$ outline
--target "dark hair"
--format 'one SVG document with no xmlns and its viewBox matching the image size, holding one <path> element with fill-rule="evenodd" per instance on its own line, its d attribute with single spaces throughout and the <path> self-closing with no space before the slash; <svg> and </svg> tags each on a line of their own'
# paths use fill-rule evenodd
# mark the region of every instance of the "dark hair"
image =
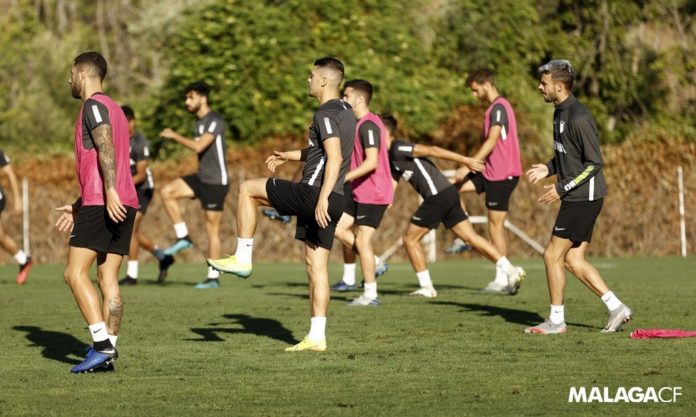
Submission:
<svg viewBox="0 0 696 417">
<path fill-rule="evenodd" d="M 202 96 L 208 97 L 210 93 L 210 86 L 203 81 L 198 80 L 186 86 L 185 90 L 185 94 L 189 93 L 190 91 L 194 91 Z"/>
<path fill-rule="evenodd" d="M 318 59 L 314 62 L 314 66 L 330 69 L 340 73 L 342 80 L 344 73 L 344 66 L 342 62 L 336 58 L 328 56 L 330 57 L 326 57 Z"/>
<path fill-rule="evenodd" d="M 552 79 L 555 81 L 561 81 L 569 92 L 571 90 L 574 82 L 575 75 L 574 70 L 570 61 L 563 59 L 558 59 L 556 60 L 552 60 L 538 68 L 539 76 L 546 74 L 551 74 Z"/>
<path fill-rule="evenodd" d="M 365 98 L 368 105 L 372 97 L 373 91 L 373 87 L 368 81 L 360 79 L 348 80 L 344 85 L 344 89 L 349 88 L 349 87 L 361 93 Z"/>
<path fill-rule="evenodd" d="M 73 65 L 76 66 L 88 66 L 95 70 L 101 81 L 103 81 L 107 73 L 107 63 L 105 59 L 102 55 L 97 52 L 88 52 L 82 53 L 75 58 Z"/>
<path fill-rule="evenodd" d="M 494 74 L 492 70 L 485 68 L 479 68 L 470 72 L 467 77 L 466 82 L 466 86 L 471 87 L 475 83 L 481 85 L 488 81 L 493 87 L 495 85 Z"/>
<path fill-rule="evenodd" d="M 136 118 L 135 115 L 134 111 L 131 107 L 127 105 L 122 105 L 121 108 L 128 121 L 132 120 Z"/>
<path fill-rule="evenodd" d="M 398 123 L 395 117 L 390 114 L 386 113 L 378 115 L 382 121 L 383 125 L 389 130 L 392 135 L 394 135 L 398 126 Z"/>
</svg>

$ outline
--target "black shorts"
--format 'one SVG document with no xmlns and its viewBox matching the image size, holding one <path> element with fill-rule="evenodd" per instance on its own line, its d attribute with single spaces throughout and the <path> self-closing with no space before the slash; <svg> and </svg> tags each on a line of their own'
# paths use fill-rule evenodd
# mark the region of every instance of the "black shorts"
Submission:
<svg viewBox="0 0 696 417">
<path fill-rule="evenodd" d="M 482 173 L 470 173 L 468 177 L 474 185 L 478 194 L 485 193 L 486 197 L 486 206 L 488 210 L 501 211 L 508 211 L 510 197 L 519 182 L 519 177 L 508 177 L 507 179 L 500 181 L 490 181 L 485 178 Z"/>
<path fill-rule="evenodd" d="M 352 217 L 355 209 L 355 203 L 352 197 L 352 182 L 345 182 L 344 185 L 344 212 L 350 214 Z"/>
<path fill-rule="evenodd" d="M 84 206 L 79 209 L 78 215 L 71 234 L 69 245 L 73 247 L 86 248 L 99 253 L 114 253 L 122 255 L 127 255 L 129 251 L 130 242 L 137 210 L 131 207 L 126 207 L 127 211 L 125 222 L 117 223 L 112 221 L 107 212 L 105 206 Z"/>
<path fill-rule="evenodd" d="M 355 224 L 359 225 L 368 226 L 374 228 L 378 228 L 385 213 L 389 205 L 364 204 L 356 202 L 352 197 L 352 188 L 351 183 L 347 183 L 348 185 L 344 186 L 344 205 L 343 212 L 355 218 Z"/>
<path fill-rule="evenodd" d="M 204 210 L 215 211 L 223 211 L 225 197 L 229 190 L 229 185 L 213 184 L 203 183 L 197 174 L 193 174 L 187 176 L 181 177 L 194 193 L 195 198 L 199 199 Z"/>
<path fill-rule="evenodd" d="M 139 210 L 143 215 L 147 213 L 147 209 L 152 199 L 154 192 L 153 188 L 146 189 L 136 188 L 138 198 L 139 206 Z"/>
<path fill-rule="evenodd" d="M 320 228 L 315 219 L 315 208 L 320 192 L 320 188 L 301 183 L 292 182 L 276 178 L 269 178 L 266 184 L 266 191 L 272 206 L 282 215 L 297 215 L 297 224 L 295 238 L 302 241 L 307 242 L 331 251 L 336 226 L 343 212 L 344 196 L 332 192 L 329 197 L 329 204 L 328 213 L 331 220 L 326 228 Z"/>
<path fill-rule="evenodd" d="M 2 189 L 1 187 L 0 189 L 0 212 L 1 214 L 4 210 L 6 206 L 6 198 Z"/>
<path fill-rule="evenodd" d="M 557 217 L 553 230 L 552 235 L 572 241 L 575 247 L 579 246 L 582 242 L 590 242 L 592 237 L 594 225 L 603 205 L 603 199 L 592 201 L 571 202 L 562 201 L 560 210 Z"/>
<path fill-rule="evenodd" d="M 411 218 L 411 223 L 418 226 L 430 229 L 435 229 L 441 222 L 446 228 L 450 229 L 459 223 L 468 219 L 467 215 L 462 208 L 459 196 L 458 189 L 453 185 L 433 196 L 426 198 Z"/>
</svg>

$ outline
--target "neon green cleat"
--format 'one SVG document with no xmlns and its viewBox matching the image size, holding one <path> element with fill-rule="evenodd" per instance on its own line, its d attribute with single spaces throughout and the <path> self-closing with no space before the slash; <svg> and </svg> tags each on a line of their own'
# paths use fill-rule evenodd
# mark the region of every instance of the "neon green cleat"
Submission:
<svg viewBox="0 0 696 417">
<path fill-rule="evenodd" d="M 215 259 L 208 259 L 207 264 L 214 269 L 220 272 L 229 273 L 233 274 L 241 278 L 247 279 L 252 273 L 252 263 L 244 263 L 238 262 L 236 256 L 230 256 L 222 259 L 213 260 Z"/>
<path fill-rule="evenodd" d="M 289 347 L 284 350 L 287 352 L 294 352 L 307 350 L 314 351 L 325 351 L 327 348 L 326 340 L 324 339 L 317 341 L 309 340 L 306 336 L 301 342 L 293 346 Z"/>
</svg>

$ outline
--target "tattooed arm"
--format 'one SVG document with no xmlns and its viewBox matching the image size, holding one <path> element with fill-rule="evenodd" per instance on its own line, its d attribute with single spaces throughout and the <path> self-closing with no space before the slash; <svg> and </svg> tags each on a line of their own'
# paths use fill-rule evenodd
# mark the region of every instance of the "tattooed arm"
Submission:
<svg viewBox="0 0 696 417">
<path fill-rule="evenodd" d="M 115 222 L 120 222 L 125 220 L 126 216 L 126 209 L 122 204 L 115 188 L 116 184 L 116 176 L 115 155 L 114 146 L 112 138 L 112 126 L 107 124 L 103 124 L 96 127 L 92 132 L 93 137 L 103 178 L 106 197 L 106 208 L 110 218 Z"/>
</svg>

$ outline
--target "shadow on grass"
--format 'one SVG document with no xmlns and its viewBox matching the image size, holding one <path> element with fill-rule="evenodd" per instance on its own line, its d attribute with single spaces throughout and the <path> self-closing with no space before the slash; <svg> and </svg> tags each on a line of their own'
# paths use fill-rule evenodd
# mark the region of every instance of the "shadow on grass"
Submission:
<svg viewBox="0 0 696 417">
<path fill-rule="evenodd" d="M 190 328 L 191 331 L 202 337 L 195 339 L 185 339 L 189 341 L 208 342 L 220 342 L 225 341 L 219 335 L 220 333 L 231 334 L 252 334 L 260 336 L 264 336 L 290 344 L 295 344 L 300 342 L 294 338 L 291 332 L 282 325 L 279 321 L 266 318 L 258 318 L 243 314 L 225 314 L 223 317 L 232 321 L 217 323 L 208 323 L 210 327 Z"/>
<path fill-rule="evenodd" d="M 434 301 L 430 304 L 445 305 L 449 305 L 463 308 L 462 312 L 480 312 L 482 316 L 490 316 L 488 317 L 500 316 L 508 322 L 525 325 L 536 325 L 543 322 L 546 319 L 537 313 L 523 310 L 506 308 L 488 305 L 452 302 L 448 301 Z M 594 329 L 598 327 L 581 323 L 566 322 L 566 325 L 570 326 Z"/>
<path fill-rule="evenodd" d="M 463 308 L 463 312 L 478 312 L 483 316 L 488 316 L 492 317 L 496 316 L 500 316 L 508 322 L 526 325 L 535 325 L 544 321 L 545 319 L 537 313 L 523 310 L 506 308 L 480 304 L 466 303 L 462 303 L 447 301 L 434 301 L 430 304 L 443 305 L 449 305 Z"/>
<path fill-rule="evenodd" d="M 73 336 L 65 333 L 43 330 L 39 327 L 33 326 L 14 326 L 13 329 L 19 331 L 27 332 L 26 339 L 32 343 L 32 346 L 38 346 L 43 348 L 42 353 L 43 357 L 65 363 L 72 364 L 77 364 L 82 361 L 68 357 L 73 356 L 83 357 L 88 345 L 82 342 Z"/>
</svg>

